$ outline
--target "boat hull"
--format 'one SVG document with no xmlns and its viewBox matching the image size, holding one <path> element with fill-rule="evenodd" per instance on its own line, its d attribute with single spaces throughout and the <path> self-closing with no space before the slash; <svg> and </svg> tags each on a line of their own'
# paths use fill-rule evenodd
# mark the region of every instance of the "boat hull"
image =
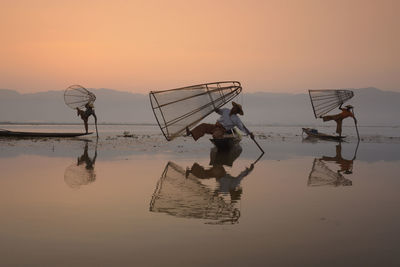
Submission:
<svg viewBox="0 0 400 267">
<path fill-rule="evenodd" d="M 344 139 L 346 137 L 344 136 L 339 136 L 331 135 L 323 133 L 318 132 L 316 129 L 308 128 L 302 128 L 303 132 L 307 134 L 309 136 L 307 137 L 316 138 L 327 140 L 340 141 Z"/>
<path fill-rule="evenodd" d="M 42 138 L 53 137 L 62 138 L 75 137 L 87 135 L 92 134 L 92 132 L 88 133 L 71 133 L 51 132 L 26 132 L 10 131 L 6 131 L 2 130 L 4 131 L 0 131 L 0 137 L 19 137 L 24 138 L 22 137 L 33 138 Z"/>
</svg>

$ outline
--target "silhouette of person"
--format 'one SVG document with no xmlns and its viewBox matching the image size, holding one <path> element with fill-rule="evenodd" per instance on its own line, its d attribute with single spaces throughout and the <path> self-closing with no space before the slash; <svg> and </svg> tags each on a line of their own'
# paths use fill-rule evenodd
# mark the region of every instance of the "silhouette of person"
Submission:
<svg viewBox="0 0 400 267">
<path fill-rule="evenodd" d="M 308 184 L 309 186 L 313 186 L 330 185 L 337 187 L 338 186 L 352 186 L 352 181 L 346 178 L 345 178 L 343 174 L 353 174 L 353 163 L 356 158 L 358 143 L 353 157 L 351 160 L 342 158 L 342 150 L 341 143 L 336 145 L 336 155 L 332 157 L 328 156 L 323 156 L 320 158 L 315 158 L 312 169 L 309 175 Z M 333 162 L 339 166 L 339 168 L 336 172 L 332 170 L 324 163 Z"/>
<path fill-rule="evenodd" d="M 186 178 L 190 173 L 199 179 L 208 179 L 215 178 L 218 185 L 217 189 L 215 193 L 230 194 L 231 200 L 233 202 L 235 202 L 241 198 L 242 190 L 240 186 L 241 181 L 254 169 L 254 164 L 251 164 L 250 167 L 247 167 L 241 172 L 236 176 L 233 176 L 226 171 L 224 165 L 232 166 L 233 162 L 240 154 L 242 150 L 240 146 L 236 146 L 230 151 L 220 151 L 216 148 L 211 149 L 211 160 L 210 165 L 213 165 L 209 168 L 206 168 L 197 163 L 197 162 L 193 164 L 191 168 L 186 170 Z"/>
<path fill-rule="evenodd" d="M 70 166 L 65 170 L 64 177 L 64 182 L 72 188 L 78 188 L 82 185 L 85 185 L 95 181 L 96 179 L 96 174 L 94 170 L 94 166 L 96 161 L 97 155 L 97 146 L 95 149 L 95 153 L 92 159 L 88 153 L 88 141 L 86 141 L 83 154 L 77 158 L 77 163 Z"/>
<path fill-rule="evenodd" d="M 352 174 L 353 168 L 353 163 L 355 159 L 356 155 L 350 160 L 346 159 L 343 158 L 341 154 L 342 150 L 341 143 L 340 143 L 336 145 L 336 155 L 333 157 L 324 156 L 320 159 L 326 162 L 334 162 L 340 166 L 340 168 L 339 172 L 342 172 L 346 174 Z"/>
<path fill-rule="evenodd" d="M 93 158 L 90 158 L 88 154 L 88 142 L 86 142 L 85 145 L 84 152 L 77 160 L 77 164 L 78 166 L 84 163 L 85 163 L 85 168 L 88 170 L 92 170 L 94 169 L 94 165 L 97 157 L 97 149 L 95 149 L 95 153 Z"/>
<path fill-rule="evenodd" d="M 97 117 L 94 110 L 94 106 L 93 103 L 90 102 L 85 105 L 86 110 L 84 110 L 84 111 L 78 108 L 76 108 L 77 110 L 77 116 L 80 116 L 84 123 L 86 133 L 88 133 L 88 120 L 91 115 L 94 117 L 96 125 L 97 123 Z"/>
<path fill-rule="evenodd" d="M 335 121 L 337 125 L 336 129 L 336 133 L 339 134 L 340 138 L 342 135 L 342 123 L 345 118 L 352 117 L 357 125 L 357 121 L 356 119 L 353 111 L 354 107 L 350 105 L 345 106 L 343 109 L 341 104 L 339 108 L 342 112 L 340 113 L 335 115 L 331 115 L 321 116 L 324 122 L 327 121 L 333 120 Z"/>
</svg>

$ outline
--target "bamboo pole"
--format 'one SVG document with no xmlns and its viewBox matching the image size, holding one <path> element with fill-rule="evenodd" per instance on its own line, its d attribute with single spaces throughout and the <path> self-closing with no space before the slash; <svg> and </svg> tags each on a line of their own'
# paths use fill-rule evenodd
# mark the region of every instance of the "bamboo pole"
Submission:
<svg viewBox="0 0 400 267">
<path fill-rule="evenodd" d="M 263 155 L 265 153 L 261 146 L 260 146 L 256 140 L 255 139 L 253 134 L 251 137 L 251 138 L 260 150 L 261 150 L 261 151 Z M 243 125 L 247 132 L 250 132 L 247 127 L 243 124 Z"/>
<path fill-rule="evenodd" d="M 353 115 L 354 115 L 353 119 L 354 121 L 357 134 L 358 140 L 360 140 L 359 132 L 357 124 L 357 120 L 356 120 L 354 112 L 354 107 L 353 109 Z"/>
<path fill-rule="evenodd" d="M 359 141 L 360 139 L 357 123 L 356 120 L 354 120 L 356 130 L 358 139 Z"/>
<path fill-rule="evenodd" d="M 95 116 L 94 115 L 95 119 L 95 124 L 97 139 L 99 137 L 98 132 L 97 121 L 97 117 Z"/>
</svg>

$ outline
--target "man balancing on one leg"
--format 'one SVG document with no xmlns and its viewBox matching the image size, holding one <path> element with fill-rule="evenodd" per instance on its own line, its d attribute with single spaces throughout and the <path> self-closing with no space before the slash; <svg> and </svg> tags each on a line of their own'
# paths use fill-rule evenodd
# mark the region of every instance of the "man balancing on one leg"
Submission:
<svg viewBox="0 0 400 267">
<path fill-rule="evenodd" d="M 186 128 L 186 132 L 188 136 L 191 135 L 194 140 L 197 140 L 205 134 L 211 134 L 215 139 L 219 139 L 223 138 L 223 137 L 226 132 L 230 132 L 235 125 L 237 127 L 243 132 L 250 135 L 253 140 L 254 138 L 253 133 L 248 130 L 243 124 L 237 114 L 244 115 L 241 105 L 234 102 L 232 102 L 232 108 L 230 109 L 227 108 L 217 109 L 216 112 L 221 115 L 215 124 L 202 123 L 190 131 L 189 128 Z"/>
<path fill-rule="evenodd" d="M 353 108 L 353 106 L 349 105 L 345 106 L 343 109 L 341 104 L 339 108 L 342 112 L 341 113 L 334 115 L 321 116 L 320 118 L 322 118 L 324 122 L 327 121 L 334 120 L 336 123 L 337 124 L 336 133 L 338 133 L 341 138 L 342 135 L 342 122 L 345 118 L 352 117 L 357 125 L 357 121 L 354 115 Z"/>
<path fill-rule="evenodd" d="M 84 126 L 85 126 L 86 133 L 88 133 L 88 119 L 91 115 L 94 117 L 96 125 L 97 123 L 97 117 L 95 113 L 93 104 L 91 103 L 87 103 L 85 106 L 86 110 L 84 111 L 78 108 L 76 108 L 77 110 L 77 116 L 80 116 L 84 122 Z"/>
</svg>

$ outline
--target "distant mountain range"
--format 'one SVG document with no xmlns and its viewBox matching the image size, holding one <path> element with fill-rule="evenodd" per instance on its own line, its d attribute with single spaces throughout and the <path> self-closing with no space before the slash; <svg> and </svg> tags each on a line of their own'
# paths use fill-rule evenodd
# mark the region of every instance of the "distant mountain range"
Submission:
<svg viewBox="0 0 400 267">
<path fill-rule="evenodd" d="M 258 93 L 244 93 L 235 100 L 243 105 L 245 115 L 242 120 L 248 124 L 277 125 L 322 125 L 321 120 L 315 120 L 307 91 L 302 94 L 278 93 L 260 92 Z M 37 93 L 21 94 L 12 90 L 0 89 L 0 122 L 73 123 L 81 123 L 80 119 L 76 116 L 76 112 L 64 105 L 63 91 L 53 91 Z M 90 89 L 97 97 L 95 104 L 96 111 L 100 123 L 156 123 L 150 105 L 148 95 L 124 92 L 108 89 Z M 380 90 L 376 88 L 354 89 L 355 96 L 348 103 L 355 105 L 355 112 L 360 125 L 395 126 L 400 125 L 400 93 Z M 210 121 L 214 120 L 218 117 L 214 115 L 206 120 Z M 345 123 L 351 125 L 352 120 Z"/>
</svg>

